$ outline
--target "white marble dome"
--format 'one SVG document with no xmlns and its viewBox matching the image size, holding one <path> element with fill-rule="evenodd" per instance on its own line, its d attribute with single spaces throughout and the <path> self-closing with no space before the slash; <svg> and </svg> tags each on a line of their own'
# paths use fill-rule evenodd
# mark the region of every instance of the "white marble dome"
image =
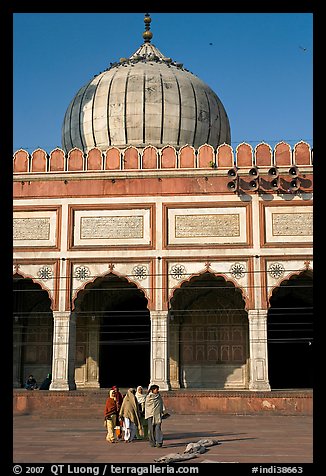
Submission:
<svg viewBox="0 0 326 476">
<path fill-rule="evenodd" d="M 196 147 L 206 143 L 215 147 L 223 143 L 230 143 L 230 129 L 228 117 L 221 101 L 210 87 L 180 64 L 164 56 L 150 41 L 152 34 L 148 31 L 143 34 L 145 41 L 133 55 L 110 65 L 108 69 L 92 78 L 88 83 L 79 90 L 69 105 L 65 115 L 62 130 L 62 146 L 67 151 L 75 147 L 87 151 L 94 147 L 104 150 L 111 146 L 122 148 L 129 146 L 143 147 L 149 144 L 160 148 L 166 145 L 171 145 L 177 148 L 187 144 Z"/>
</svg>

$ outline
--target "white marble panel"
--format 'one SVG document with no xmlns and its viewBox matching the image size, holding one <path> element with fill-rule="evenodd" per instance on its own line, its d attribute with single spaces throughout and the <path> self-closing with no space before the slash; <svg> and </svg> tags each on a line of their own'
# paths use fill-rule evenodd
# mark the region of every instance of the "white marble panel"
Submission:
<svg viewBox="0 0 326 476">
<path fill-rule="evenodd" d="M 203 245 L 233 243 L 246 243 L 246 209 L 243 207 L 235 208 L 206 208 L 168 209 L 168 244 L 198 244 Z"/>
<path fill-rule="evenodd" d="M 313 210 L 312 206 L 307 205 L 305 206 L 299 206 L 265 207 L 266 237 L 266 243 L 272 243 L 297 242 L 304 243 L 312 241 L 313 229 Z"/>
<path fill-rule="evenodd" d="M 109 209 L 105 210 L 75 210 L 74 246 L 83 245 L 91 246 L 104 245 L 112 246 L 131 245 L 149 245 L 151 241 L 150 232 L 150 209 L 129 209 L 131 210 L 118 209 L 114 210 Z"/>
<path fill-rule="evenodd" d="M 13 216 L 13 243 L 14 247 L 48 247 L 56 245 L 56 222 L 57 214 L 56 210 L 46 210 L 42 211 L 14 211 Z"/>
</svg>

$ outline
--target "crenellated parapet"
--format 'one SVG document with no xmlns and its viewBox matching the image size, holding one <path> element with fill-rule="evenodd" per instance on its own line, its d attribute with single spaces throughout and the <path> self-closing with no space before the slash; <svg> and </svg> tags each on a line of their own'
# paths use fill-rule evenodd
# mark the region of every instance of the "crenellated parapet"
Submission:
<svg viewBox="0 0 326 476">
<path fill-rule="evenodd" d="M 234 167 L 239 169 L 255 167 L 271 167 L 312 166 L 313 152 L 309 144 L 303 141 L 298 142 L 292 147 L 287 143 L 282 141 L 275 145 L 274 150 L 270 145 L 263 142 L 254 147 L 247 143 L 241 143 L 234 148 L 227 144 L 222 144 L 215 149 L 210 145 L 204 144 L 197 148 L 187 145 L 177 149 L 169 144 L 160 149 L 150 145 L 144 148 L 139 148 L 132 146 L 122 149 L 115 147 L 110 147 L 104 152 L 95 147 L 85 153 L 81 149 L 75 148 L 66 153 L 60 148 L 56 148 L 49 153 L 39 148 L 29 154 L 25 149 L 20 149 L 15 152 L 13 158 L 13 170 L 15 174 L 36 173 L 81 172 L 141 170 L 178 169 L 229 169 Z"/>
</svg>

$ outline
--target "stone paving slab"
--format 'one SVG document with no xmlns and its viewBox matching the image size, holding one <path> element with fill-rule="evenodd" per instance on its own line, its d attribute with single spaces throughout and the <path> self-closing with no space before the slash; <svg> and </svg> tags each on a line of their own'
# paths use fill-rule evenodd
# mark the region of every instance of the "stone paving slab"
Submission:
<svg viewBox="0 0 326 476">
<path fill-rule="evenodd" d="M 129 444 L 122 442 L 110 445 L 105 440 L 106 433 L 102 419 L 97 416 L 92 419 L 79 418 L 71 419 L 46 419 L 27 415 L 13 417 L 13 463 L 20 463 L 139 463 L 154 463 L 157 458 L 172 453 L 183 453 L 187 444 L 205 438 L 213 438 L 218 440 L 221 444 L 208 448 L 205 453 L 194 459 L 184 461 L 183 464 L 210 462 L 255 463 L 313 463 L 313 423 L 312 416 L 241 415 L 201 414 L 186 415 L 174 414 L 163 422 L 164 444 L 162 448 L 151 448 L 147 441 L 135 441 Z"/>
</svg>

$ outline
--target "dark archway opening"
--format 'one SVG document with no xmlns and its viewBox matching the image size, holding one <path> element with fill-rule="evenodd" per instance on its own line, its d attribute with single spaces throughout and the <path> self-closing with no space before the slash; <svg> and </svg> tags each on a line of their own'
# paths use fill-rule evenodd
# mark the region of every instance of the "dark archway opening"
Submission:
<svg viewBox="0 0 326 476">
<path fill-rule="evenodd" d="M 113 310 L 107 310 L 102 317 L 100 336 L 100 349 L 99 362 L 100 370 L 99 374 L 100 386 L 106 388 L 116 385 L 124 388 L 135 387 L 139 385 L 147 387 L 150 380 L 150 315 L 143 297 L 135 291 L 131 293 L 128 298 L 117 308 Z"/>
<path fill-rule="evenodd" d="M 18 274 L 15 274 L 13 282 L 13 382 L 14 387 L 22 387 L 29 374 L 33 374 L 39 384 L 43 381 L 47 374 L 52 372 L 53 329 L 53 316 L 51 308 L 51 301 L 47 291 L 43 290 L 41 286 L 29 278 L 24 278 Z"/>
<path fill-rule="evenodd" d="M 111 273 L 103 278 L 99 278 L 80 292 L 76 301 L 76 314 L 88 316 L 99 320 L 98 337 L 98 381 L 101 388 L 109 388 L 115 385 L 121 388 L 127 388 L 140 385 L 147 386 L 150 380 L 150 313 L 147 307 L 148 302 L 143 293 L 135 284 L 129 282 L 124 278 L 119 277 Z"/>
<path fill-rule="evenodd" d="M 274 291 L 270 301 L 270 308 L 268 312 L 267 332 L 268 336 L 268 358 L 269 380 L 272 389 L 307 388 L 313 388 L 313 284 L 311 272 L 304 272 L 299 275 L 286 280 Z"/>
</svg>

